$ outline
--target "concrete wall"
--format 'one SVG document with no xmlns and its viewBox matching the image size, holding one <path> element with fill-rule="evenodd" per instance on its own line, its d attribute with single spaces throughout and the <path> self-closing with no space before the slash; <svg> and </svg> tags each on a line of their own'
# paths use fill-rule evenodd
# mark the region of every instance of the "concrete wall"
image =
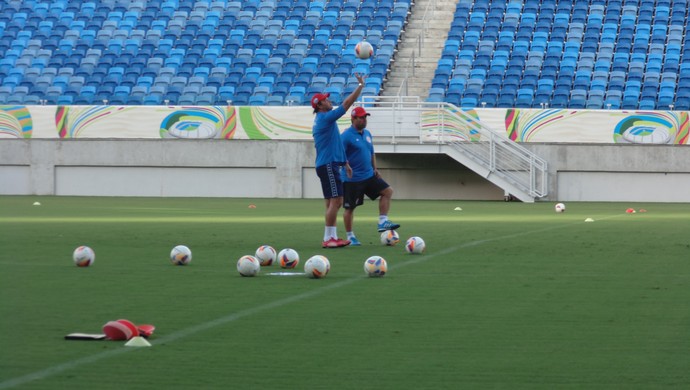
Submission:
<svg viewBox="0 0 690 390">
<path fill-rule="evenodd" d="M 170 196 L 320 198 L 322 194 L 314 169 L 315 152 L 312 141 L 188 140 L 113 140 L 77 139 L 61 140 L 36 139 L 32 140 L 9 139 L 0 141 L 0 194 L 73 195 L 106 196 Z M 445 155 L 418 156 L 381 155 L 379 161 L 382 173 L 396 191 L 396 197 L 411 199 L 502 199 L 503 192 Z"/>
<path fill-rule="evenodd" d="M 0 144 L 0 194 L 123 196 L 165 196 L 321 198 L 321 189 L 313 168 L 314 150 L 312 141 L 190 140 L 172 140 L 32 139 L 1 139 Z M 529 144 L 522 144 L 549 162 L 549 196 L 543 200 L 582 201 L 637 201 L 690 202 L 690 148 L 686 146 L 571 144 Z M 419 153 L 399 154 L 380 153 L 377 158 L 384 177 L 393 187 L 397 199 L 474 199 L 503 200 L 504 191 L 445 155 L 427 154 L 432 146 L 419 145 Z"/>
<path fill-rule="evenodd" d="M 583 144 L 542 144 L 527 143 L 521 144 L 549 162 L 549 199 L 567 201 L 627 201 L 672 202 L 690 202 L 690 147 L 684 145 Z"/>
</svg>

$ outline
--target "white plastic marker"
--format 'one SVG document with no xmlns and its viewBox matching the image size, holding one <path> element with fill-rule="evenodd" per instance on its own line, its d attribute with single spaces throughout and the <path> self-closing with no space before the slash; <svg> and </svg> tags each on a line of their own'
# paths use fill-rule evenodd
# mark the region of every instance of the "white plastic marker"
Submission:
<svg viewBox="0 0 690 390">
<path fill-rule="evenodd" d="M 151 344 L 169 343 L 240 319 L 276 308 L 280 308 L 292 303 L 323 294 L 328 291 L 349 285 L 359 281 L 369 279 L 367 275 L 361 275 L 323 286 L 300 294 L 287 297 L 261 305 L 236 312 L 205 323 L 200 324 L 172 333 L 167 336 L 154 340 Z M 41 380 L 74 368 L 132 351 L 137 348 L 121 348 L 101 352 L 54 366 L 19 377 L 0 382 L 0 389 L 7 389 L 37 380 Z M 393 270 L 431 260 L 437 257 L 446 255 L 460 249 L 477 246 L 495 241 L 524 236 L 546 231 L 569 227 L 579 224 L 579 222 L 513 234 L 469 242 L 445 249 L 435 253 L 418 256 L 389 268 Z M 623 216 L 619 214 L 599 219 L 607 219 Z"/>
<path fill-rule="evenodd" d="M 294 275 L 302 276 L 307 275 L 303 272 L 274 272 L 272 273 L 268 273 L 265 275 L 274 276 L 296 276 Z"/>
<path fill-rule="evenodd" d="M 130 347 L 151 347 L 151 345 L 145 338 L 140 336 L 138 336 L 131 338 L 126 344 L 125 342 L 125 346 Z"/>
</svg>

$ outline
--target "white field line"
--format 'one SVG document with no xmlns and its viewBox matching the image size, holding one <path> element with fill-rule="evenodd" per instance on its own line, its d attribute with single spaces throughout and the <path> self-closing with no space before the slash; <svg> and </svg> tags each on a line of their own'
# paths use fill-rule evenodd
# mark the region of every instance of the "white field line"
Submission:
<svg viewBox="0 0 690 390">
<path fill-rule="evenodd" d="M 285 298 L 247 309 L 175 332 L 163 337 L 150 341 L 152 345 L 169 343 L 203 331 L 211 329 L 258 313 L 285 306 L 289 304 L 319 295 L 331 290 L 346 286 L 367 278 L 366 274 L 354 277 L 338 282 L 320 287 L 304 293 Z M 137 348 L 124 348 L 109 350 L 60 364 L 19 377 L 0 382 L 0 389 L 7 389 L 37 380 L 41 380 L 68 370 L 111 357 L 136 350 Z M 411 256 L 410 260 L 396 264 L 389 268 L 396 269 L 431 260 L 436 257 L 443 256 L 463 248 L 472 247 L 496 241 L 547 231 L 583 224 L 584 221 L 568 224 L 507 235 L 468 242 L 439 251 L 429 255 Z M 621 214 L 597 219 L 602 220 L 617 217 L 626 214 Z"/>
</svg>

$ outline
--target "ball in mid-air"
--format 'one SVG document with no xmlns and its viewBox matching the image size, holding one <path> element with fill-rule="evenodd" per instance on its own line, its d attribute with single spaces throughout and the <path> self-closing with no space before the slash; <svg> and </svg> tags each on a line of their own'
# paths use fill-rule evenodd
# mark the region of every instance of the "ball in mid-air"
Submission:
<svg viewBox="0 0 690 390">
<path fill-rule="evenodd" d="M 373 56 L 373 48 L 371 44 L 369 42 L 365 41 L 360 41 L 355 47 L 355 53 L 358 58 L 363 59 L 367 59 Z"/>
</svg>

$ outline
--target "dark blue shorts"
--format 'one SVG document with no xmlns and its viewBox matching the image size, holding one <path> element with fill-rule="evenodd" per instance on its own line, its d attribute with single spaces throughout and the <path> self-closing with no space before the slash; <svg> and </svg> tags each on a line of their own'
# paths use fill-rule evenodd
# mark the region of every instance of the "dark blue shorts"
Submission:
<svg viewBox="0 0 690 390">
<path fill-rule="evenodd" d="M 346 209 L 354 209 L 358 206 L 363 204 L 365 194 L 370 200 L 374 200 L 379 197 L 382 191 L 389 187 L 388 183 L 381 178 L 377 178 L 376 176 L 373 176 L 366 180 L 358 182 L 344 182 L 344 202 L 343 207 Z"/>
<path fill-rule="evenodd" d="M 343 188 L 343 184 L 340 173 L 340 168 L 341 164 L 335 163 L 330 163 L 315 168 L 321 183 L 324 199 L 336 198 L 337 197 L 342 197 L 344 193 Z"/>
</svg>

